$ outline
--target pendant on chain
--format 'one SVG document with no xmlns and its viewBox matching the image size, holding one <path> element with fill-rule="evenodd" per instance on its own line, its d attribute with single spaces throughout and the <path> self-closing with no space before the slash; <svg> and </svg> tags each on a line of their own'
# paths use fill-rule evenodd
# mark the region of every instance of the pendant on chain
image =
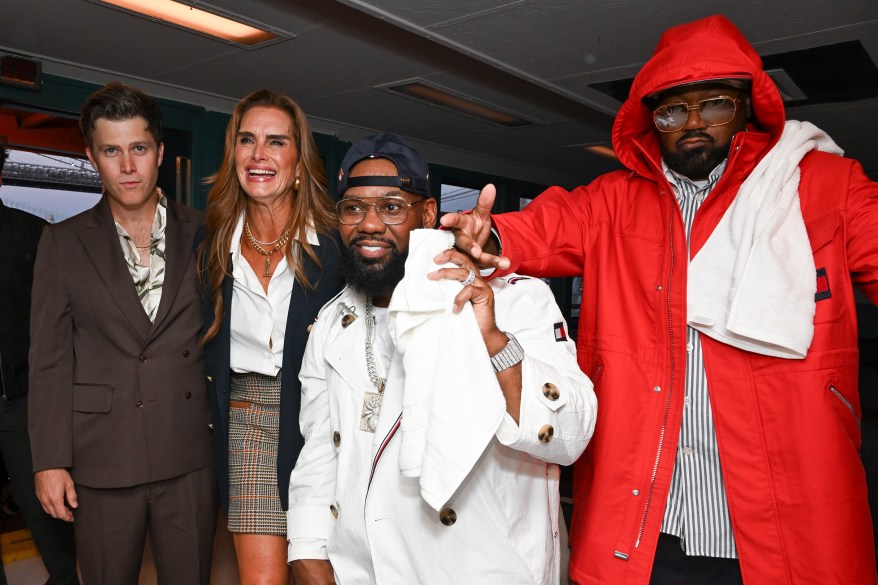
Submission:
<svg viewBox="0 0 878 585">
<path fill-rule="evenodd" d="M 381 406 L 383 398 L 383 393 L 371 392 L 365 392 L 362 406 L 359 430 L 375 434 L 380 413 Z"/>
</svg>

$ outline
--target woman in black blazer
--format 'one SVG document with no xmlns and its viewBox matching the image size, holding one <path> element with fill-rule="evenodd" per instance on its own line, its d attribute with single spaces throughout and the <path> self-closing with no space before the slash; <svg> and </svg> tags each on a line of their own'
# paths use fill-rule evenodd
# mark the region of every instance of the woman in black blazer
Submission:
<svg viewBox="0 0 878 585">
<path fill-rule="evenodd" d="M 263 89 L 238 102 L 226 132 L 224 159 L 208 197 L 207 237 L 201 248 L 203 272 L 205 357 L 214 423 L 213 435 L 221 500 L 227 512 L 229 530 L 233 532 L 242 584 L 253 582 L 287 585 L 290 578 L 286 558 L 286 514 L 289 478 L 303 443 L 298 422 L 300 399 L 299 370 L 310 327 L 321 307 L 343 287 L 337 268 L 339 246 L 334 209 L 328 195 L 322 165 L 305 116 L 291 99 Z"/>
</svg>

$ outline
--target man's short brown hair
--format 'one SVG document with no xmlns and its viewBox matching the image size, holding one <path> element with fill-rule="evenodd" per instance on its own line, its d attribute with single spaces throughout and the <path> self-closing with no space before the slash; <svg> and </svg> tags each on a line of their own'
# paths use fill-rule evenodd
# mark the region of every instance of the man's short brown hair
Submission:
<svg viewBox="0 0 878 585">
<path fill-rule="evenodd" d="M 80 128 L 88 147 L 92 147 L 92 138 L 97 120 L 104 118 L 113 121 L 123 121 L 138 117 L 144 118 L 147 122 L 147 129 L 153 136 L 158 146 L 162 140 L 162 115 L 160 107 L 154 98 L 131 86 L 116 81 L 107 84 L 95 92 L 87 99 L 80 112 Z"/>
</svg>

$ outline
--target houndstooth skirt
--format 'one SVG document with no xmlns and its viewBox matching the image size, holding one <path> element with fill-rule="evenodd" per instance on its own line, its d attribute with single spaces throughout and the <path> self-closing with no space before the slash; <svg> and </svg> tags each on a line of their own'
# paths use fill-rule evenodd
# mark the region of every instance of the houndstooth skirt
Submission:
<svg viewBox="0 0 878 585">
<path fill-rule="evenodd" d="M 281 374 L 274 377 L 253 373 L 242 374 L 232 373 L 230 400 L 250 403 L 249 409 L 231 405 L 229 420 L 229 495 L 228 528 L 231 532 L 253 534 L 286 535 L 286 515 L 281 506 L 277 487 L 277 455 L 281 385 Z"/>
</svg>

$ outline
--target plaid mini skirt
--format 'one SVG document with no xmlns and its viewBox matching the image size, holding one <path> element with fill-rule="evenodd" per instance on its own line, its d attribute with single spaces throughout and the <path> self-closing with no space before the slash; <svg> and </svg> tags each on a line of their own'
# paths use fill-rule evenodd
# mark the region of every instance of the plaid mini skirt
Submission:
<svg viewBox="0 0 878 585">
<path fill-rule="evenodd" d="M 281 506 L 277 487 L 277 458 L 281 381 L 281 373 L 274 377 L 253 373 L 240 374 L 232 373 L 230 397 L 232 401 L 249 403 L 249 407 L 234 405 L 230 407 L 229 420 L 229 495 L 228 528 L 231 532 L 272 535 L 286 535 L 286 515 Z"/>
</svg>

